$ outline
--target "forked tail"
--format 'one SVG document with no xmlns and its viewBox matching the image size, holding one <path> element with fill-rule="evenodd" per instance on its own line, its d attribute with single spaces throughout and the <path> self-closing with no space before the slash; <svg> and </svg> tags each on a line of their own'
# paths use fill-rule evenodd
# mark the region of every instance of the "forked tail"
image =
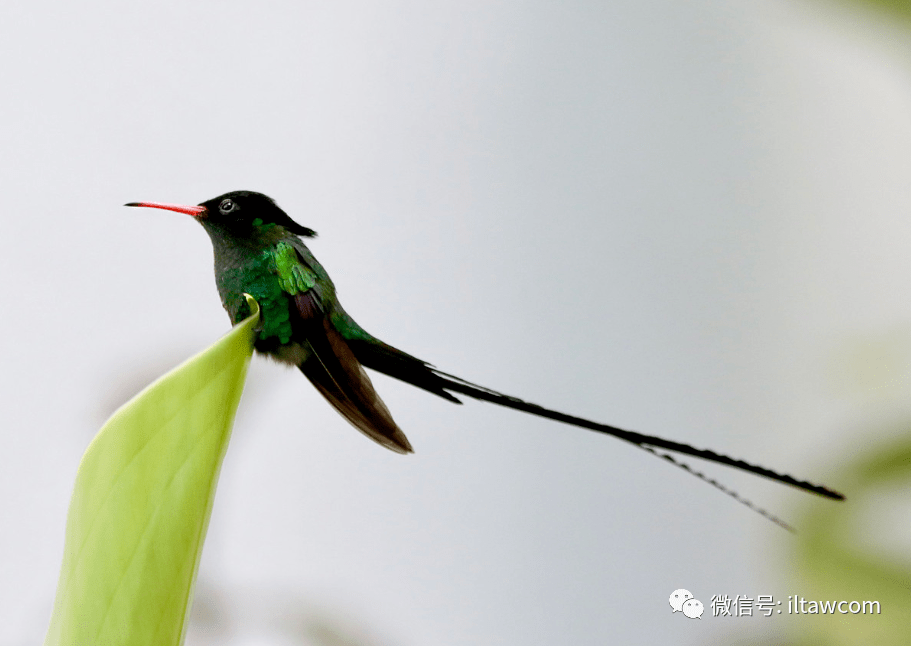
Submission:
<svg viewBox="0 0 911 646">
<path fill-rule="evenodd" d="M 844 495 L 827 487 L 815 484 L 706 449 L 699 449 L 687 444 L 626 430 L 545 408 L 473 383 L 436 369 L 425 362 L 384 343 L 348 340 L 358 360 L 365 366 L 406 382 L 454 402 L 462 403 L 451 393 L 455 393 L 612 436 L 630 443 L 685 470 L 785 528 L 791 529 L 787 524 L 710 478 L 676 459 L 672 454 L 686 455 L 727 466 L 760 476 L 835 500 L 844 500 Z"/>
</svg>

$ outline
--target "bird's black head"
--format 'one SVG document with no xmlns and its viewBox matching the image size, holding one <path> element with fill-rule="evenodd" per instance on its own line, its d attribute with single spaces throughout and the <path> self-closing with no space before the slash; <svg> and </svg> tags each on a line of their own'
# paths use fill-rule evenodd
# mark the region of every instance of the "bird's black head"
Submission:
<svg viewBox="0 0 911 646">
<path fill-rule="evenodd" d="M 316 235 L 314 231 L 295 222 L 277 205 L 273 199 L 263 194 L 251 191 L 232 191 L 204 202 L 198 205 L 206 209 L 205 219 L 229 229 L 256 226 L 278 225 L 290 232 L 301 236 L 312 237 Z"/>
<path fill-rule="evenodd" d="M 130 203 L 126 206 L 139 206 L 165 209 L 189 214 L 195 217 L 205 226 L 220 229 L 237 237 L 248 238 L 258 231 L 271 228 L 275 224 L 289 232 L 303 237 L 313 237 L 317 234 L 312 230 L 296 223 L 270 198 L 263 194 L 251 191 L 233 191 L 200 203 L 197 207 L 145 202 Z"/>
</svg>

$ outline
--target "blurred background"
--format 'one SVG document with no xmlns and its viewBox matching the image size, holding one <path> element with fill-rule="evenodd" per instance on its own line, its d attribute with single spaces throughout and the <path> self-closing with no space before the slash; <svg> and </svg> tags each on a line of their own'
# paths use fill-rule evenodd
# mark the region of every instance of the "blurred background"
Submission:
<svg viewBox="0 0 911 646">
<path fill-rule="evenodd" d="M 235 188 L 266 192 L 301 223 L 320 232 L 310 247 L 333 276 L 345 308 L 372 334 L 459 376 L 561 411 L 706 447 L 845 490 L 850 502 L 837 504 L 718 467 L 704 471 L 797 526 L 793 536 L 685 473 L 610 438 L 472 401 L 459 407 L 379 375 L 373 381 L 417 451 L 406 458 L 381 449 L 350 428 L 298 373 L 255 358 L 225 464 L 200 571 L 190 645 L 733 644 L 903 643 L 909 622 L 911 421 L 911 36 L 904 6 L 773 0 L 482 2 L 162 2 L 151 5 L 37 0 L 0 9 L 3 331 L 0 400 L 0 645 L 40 644 L 51 612 L 71 486 L 84 448 L 110 413 L 148 383 L 228 330 L 214 287 L 210 240 L 189 216 L 120 206 L 136 199 L 194 204 Z M 784 606 L 794 594 L 809 599 L 880 600 L 882 616 L 711 617 L 711 597 L 771 595 Z M 678 588 L 690 590 L 707 608 L 700 621 L 671 612 L 667 597 Z"/>
</svg>

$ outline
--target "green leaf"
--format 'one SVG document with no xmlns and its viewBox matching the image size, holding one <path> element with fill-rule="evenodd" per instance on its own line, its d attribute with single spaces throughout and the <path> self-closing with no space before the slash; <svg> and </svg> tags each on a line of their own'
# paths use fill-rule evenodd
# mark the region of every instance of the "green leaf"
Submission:
<svg viewBox="0 0 911 646">
<path fill-rule="evenodd" d="M 259 307 L 253 298 L 246 296 L 252 314 L 216 343 L 156 381 L 115 413 L 90 444 L 79 467 L 67 522 L 65 549 L 53 615 L 44 646 L 168 646 L 182 643 L 196 574 L 214 498 L 217 481 L 252 352 L 253 330 L 259 320 Z"/>
<path fill-rule="evenodd" d="M 884 13 L 907 23 L 911 17 L 911 4 L 906 0 L 856 0 L 857 4 L 871 8 Z"/>
<path fill-rule="evenodd" d="M 849 496 L 842 505 L 817 500 L 807 504 L 807 513 L 800 523 L 789 592 L 809 601 L 876 602 L 850 608 L 847 603 L 833 613 L 793 616 L 797 644 L 851 646 L 865 644 L 904 646 L 908 643 L 911 624 L 911 604 L 908 600 L 911 563 L 906 552 L 909 497 L 911 490 L 911 430 L 910 426 L 897 433 L 890 429 L 890 439 L 880 445 L 868 445 L 843 456 L 837 467 L 838 488 Z M 876 438 L 884 433 L 870 433 Z"/>
</svg>

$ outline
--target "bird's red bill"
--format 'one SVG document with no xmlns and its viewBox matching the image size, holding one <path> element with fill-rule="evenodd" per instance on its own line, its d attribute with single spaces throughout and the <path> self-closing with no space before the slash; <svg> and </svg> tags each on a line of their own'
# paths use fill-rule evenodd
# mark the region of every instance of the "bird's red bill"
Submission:
<svg viewBox="0 0 911 646">
<path fill-rule="evenodd" d="M 190 206 L 148 202 L 134 202 L 132 203 L 127 203 L 126 206 L 155 208 L 169 210 L 190 215 L 197 218 L 202 217 L 207 211 L 205 207 L 201 206 Z"/>
</svg>

